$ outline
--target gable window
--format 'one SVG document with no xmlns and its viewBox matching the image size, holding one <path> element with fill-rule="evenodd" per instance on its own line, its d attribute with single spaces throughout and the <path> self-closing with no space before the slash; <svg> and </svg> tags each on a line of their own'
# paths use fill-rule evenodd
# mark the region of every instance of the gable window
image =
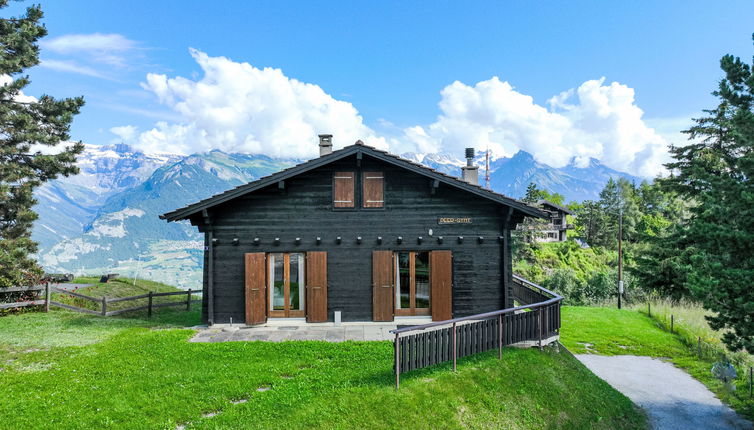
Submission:
<svg viewBox="0 0 754 430">
<path fill-rule="evenodd" d="M 354 172 L 335 172 L 333 178 L 333 207 L 338 208 L 354 208 L 355 206 L 354 202 L 355 190 L 355 176 Z"/>
<path fill-rule="evenodd" d="M 363 189 L 362 198 L 362 206 L 365 208 L 380 208 L 384 207 L 384 176 L 382 172 L 363 172 L 362 185 Z"/>
</svg>

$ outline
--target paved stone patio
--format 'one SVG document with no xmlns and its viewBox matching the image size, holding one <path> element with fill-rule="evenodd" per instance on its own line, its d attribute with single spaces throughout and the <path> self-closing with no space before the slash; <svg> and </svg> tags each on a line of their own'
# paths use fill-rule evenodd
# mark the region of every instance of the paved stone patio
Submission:
<svg viewBox="0 0 754 430">
<path fill-rule="evenodd" d="M 322 340 L 332 342 L 340 342 L 348 340 L 361 341 L 373 341 L 392 340 L 395 336 L 389 332 L 397 327 L 396 323 L 388 324 L 380 324 L 376 323 L 358 324 L 349 323 L 338 326 L 331 324 L 312 324 L 270 325 L 250 327 L 221 327 L 215 326 L 207 328 L 201 328 L 196 335 L 192 337 L 191 342 L 212 342 L 245 341 L 265 341 L 278 342 L 290 340 Z"/>
</svg>

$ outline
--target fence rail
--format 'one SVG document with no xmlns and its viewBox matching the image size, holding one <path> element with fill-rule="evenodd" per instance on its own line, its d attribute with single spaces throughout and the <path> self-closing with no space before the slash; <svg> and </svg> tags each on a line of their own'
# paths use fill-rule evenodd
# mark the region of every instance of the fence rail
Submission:
<svg viewBox="0 0 754 430">
<path fill-rule="evenodd" d="M 142 310 L 147 310 L 150 318 L 154 309 L 158 308 L 178 306 L 185 306 L 186 310 L 190 310 L 192 303 L 201 302 L 201 299 L 194 299 L 193 296 L 202 294 L 202 290 L 194 290 L 190 289 L 185 291 L 167 292 L 163 292 L 159 293 L 151 292 L 144 294 L 126 297 L 112 298 L 101 297 L 97 298 L 54 287 L 50 289 L 61 294 L 69 295 L 75 297 L 93 302 L 99 306 L 99 310 L 95 310 L 63 303 L 51 300 L 50 304 L 56 306 L 79 312 L 105 316 L 112 316 L 121 314 L 127 312 Z M 148 304 L 135 306 L 127 308 L 108 311 L 108 305 L 126 301 L 140 300 L 141 299 L 148 299 Z M 154 297 L 167 297 L 169 296 L 186 296 L 186 299 L 181 301 L 161 303 L 154 303 Z"/>
<path fill-rule="evenodd" d="M 5 309 L 9 309 L 33 306 L 45 306 L 45 312 L 49 310 L 50 298 L 50 287 L 49 282 L 43 285 L 12 287 L 0 288 L 0 296 L 5 296 L 6 294 L 30 292 L 37 292 L 44 291 L 44 298 L 40 299 L 39 298 L 28 300 L 9 302 L 4 302 L 0 301 L 0 310 Z"/>
<path fill-rule="evenodd" d="M 529 341 L 537 342 L 541 350 L 545 341 L 558 335 L 560 327 L 560 307 L 563 297 L 515 275 L 513 276 L 514 296 L 519 303 L 524 303 L 528 300 L 538 300 L 517 307 L 443 321 L 391 330 L 395 334 L 394 345 L 394 369 L 396 389 L 400 386 L 400 374 L 452 360 L 454 372 L 457 367 L 457 359 L 498 348 L 498 355 L 502 358 L 502 346 Z"/>
</svg>

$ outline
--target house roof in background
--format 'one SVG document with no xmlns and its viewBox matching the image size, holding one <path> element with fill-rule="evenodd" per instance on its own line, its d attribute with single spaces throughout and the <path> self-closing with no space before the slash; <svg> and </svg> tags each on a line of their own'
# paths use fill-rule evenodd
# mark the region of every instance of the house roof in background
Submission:
<svg viewBox="0 0 754 430">
<path fill-rule="evenodd" d="M 573 211 L 565 207 L 543 199 L 541 199 L 537 201 L 537 205 L 544 206 L 548 206 L 571 215 L 573 214 Z"/>
</svg>

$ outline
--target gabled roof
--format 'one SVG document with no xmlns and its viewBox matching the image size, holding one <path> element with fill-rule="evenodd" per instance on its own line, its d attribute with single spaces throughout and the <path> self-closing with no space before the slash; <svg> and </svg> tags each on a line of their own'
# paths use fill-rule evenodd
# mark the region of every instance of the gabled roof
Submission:
<svg viewBox="0 0 754 430">
<path fill-rule="evenodd" d="M 291 167 L 249 183 L 237 187 L 179 209 L 160 215 L 161 220 L 176 221 L 186 219 L 197 213 L 246 194 L 274 184 L 278 182 L 329 164 L 336 161 L 359 153 L 367 155 L 392 165 L 398 166 L 451 186 L 510 207 L 521 212 L 525 215 L 542 218 L 548 218 L 547 214 L 539 209 L 498 193 L 485 189 L 478 185 L 470 184 L 457 178 L 440 172 L 425 166 L 364 144 L 360 140 L 356 143 L 328 154 Z"/>
<path fill-rule="evenodd" d="M 543 199 L 537 200 L 537 204 L 541 206 L 548 206 L 560 211 L 564 212 L 567 214 L 572 215 L 573 213 L 571 210 L 565 207 Z"/>
</svg>

